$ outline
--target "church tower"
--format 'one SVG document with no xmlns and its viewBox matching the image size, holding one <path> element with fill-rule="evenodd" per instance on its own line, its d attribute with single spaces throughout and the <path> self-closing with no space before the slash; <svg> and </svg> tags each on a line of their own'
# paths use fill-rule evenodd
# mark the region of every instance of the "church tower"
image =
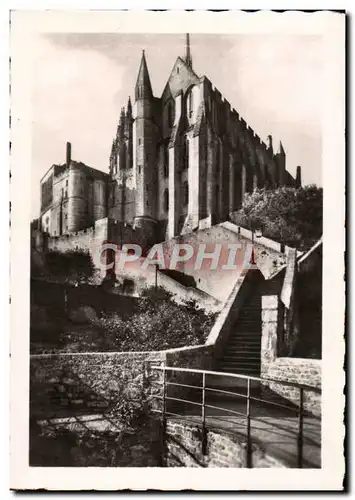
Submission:
<svg viewBox="0 0 355 500">
<path fill-rule="evenodd" d="M 145 232 L 152 237 L 155 232 L 156 222 L 157 174 L 157 128 L 154 122 L 154 107 L 155 101 L 153 94 L 147 65 L 144 51 L 143 51 L 135 89 L 135 101 L 133 111 L 133 165 L 135 170 L 136 182 L 136 209 L 135 226 L 144 228 Z"/>
</svg>

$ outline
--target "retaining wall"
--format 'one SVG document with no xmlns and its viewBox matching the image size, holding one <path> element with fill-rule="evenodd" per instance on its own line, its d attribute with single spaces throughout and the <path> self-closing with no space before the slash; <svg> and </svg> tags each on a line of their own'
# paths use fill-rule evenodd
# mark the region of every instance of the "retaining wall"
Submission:
<svg viewBox="0 0 355 500">
<path fill-rule="evenodd" d="M 165 466 L 170 467 L 224 467 L 245 468 L 247 464 L 246 459 L 246 445 L 245 438 L 218 430 L 207 429 L 207 438 L 206 455 L 202 453 L 202 434 L 199 427 L 177 419 L 168 419 L 166 427 L 165 440 Z M 252 464 L 253 468 L 269 468 L 286 467 L 283 463 L 270 456 L 259 446 L 253 444 L 252 451 Z"/>
<path fill-rule="evenodd" d="M 319 416 L 321 415 L 321 360 L 284 357 L 279 357 L 278 354 L 280 337 L 279 332 L 283 325 L 282 324 L 283 319 L 280 313 L 280 301 L 278 296 L 262 296 L 262 329 L 261 352 L 261 378 L 270 379 L 299 384 L 314 388 L 316 390 L 304 390 L 304 408 L 313 414 Z M 300 389 L 274 382 L 267 382 L 267 387 L 298 406 Z"/>
</svg>

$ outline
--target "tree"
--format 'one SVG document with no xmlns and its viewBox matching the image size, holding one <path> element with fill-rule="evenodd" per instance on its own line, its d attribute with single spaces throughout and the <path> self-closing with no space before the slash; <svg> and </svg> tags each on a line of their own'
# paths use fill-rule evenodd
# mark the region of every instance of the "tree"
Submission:
<svg viewBox="0 0 355 500">
<path fill-rule="evenodd" d="M 322 235 L 323 189 L 314 185 L 310 185 L 299 188 L 281 187 L 273 190 L 267 189 L 256 190 L 252 193 L 247 193 L 244 199 L 242 209 L 232 214 L 231 219 L 236 224 L 252 229 L 261 228 L 265 236 L 301 250 L 308 250 Z"/>
</svg>

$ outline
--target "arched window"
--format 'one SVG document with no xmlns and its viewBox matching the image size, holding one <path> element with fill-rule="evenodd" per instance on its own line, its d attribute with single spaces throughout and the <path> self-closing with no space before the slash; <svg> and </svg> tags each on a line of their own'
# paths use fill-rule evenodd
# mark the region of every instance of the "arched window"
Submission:
<svg viewBox="0 0 355 500">
<path fill-rule="evenodd" d="M 164 194 L 163 205 L 164 203 L 164 211 L 166 211 L 167 212 L 169 208 L 169 193 L 168 189 L 165 189 Z"/>
<path fill-rule="evenodd" d="M 189 198 L 189 189 L 188 182 L 184 182 L 183 187 L 183 204 L 186 205 L 188 204 Z"/>
</svg>

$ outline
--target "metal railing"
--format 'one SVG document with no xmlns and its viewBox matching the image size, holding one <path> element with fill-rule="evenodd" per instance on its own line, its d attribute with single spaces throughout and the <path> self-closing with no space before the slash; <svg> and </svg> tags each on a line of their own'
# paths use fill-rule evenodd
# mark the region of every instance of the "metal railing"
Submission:
<svg viewBox="0 0 355 500">
<path fill-rule="evenodd" d="M 169 411 L 167 402 L 170 401 L 194 405 L 201 408 L 201 413 L 197 420 L 197 423 L 201 425 L 202 435 L 201 442 L 202 450 L 202 454 L 206 456 L 207 448 L 207 434 L 206 409 L 218 410 L 245 419 L 246 441 L 246 464 L 247 468 L 252 468 L 252 448 L 251 429 L 252 417 L 251 412 L 252 402 L 254 401 L 293 412 L 297 417 L 297 468 L 302 468 L 304 465 L 304 417 L 307 412 L 304 407 L 304 395 L 305 391 L 309 391 L 320 394 L 321 390 L 314 387 L 277 380 L 245 375 L 196 369 L 182 368 L 163 366 L 152 366 L 152 370 L 158 370 L 163 372 L 162 383 L 162 395 L 153 395 L 153 398 L 161 399 L 162 403 L 162 410 L 154 409 L 153 412 L 161 414 L 162 424 L 165 432 L 167 416 L 184 417 L 182 418 L 196 422 L 195 417 L 187 414 Z M 253 381 L 268 386 L 268 384 L 278 384 L 286 387 L 290 387 L 298 391 L 298 404 L 293 406 L 293 407 L 273 401 L 256 397 L 251 392 Z M 206 393 L 210 393 L 232 396 L 236 396 L 245 400 L 246 404 L 246 409 L 245 413 L 237 411 L 221 406 L 210 405 L 206 401 Z M 243 380 L 246 382 L 246 394 L 213 387 L 207 387 L 206 380 L 206 376 L 219 377 Z M 201 391 L 201 403 L 195 400 L 169 396 L 168 391 L 169 386 Z M 167 374 L 173 372 L 189 374 L 201 374 L 201 385 L 173 382 L 168 380 Z M 215 415 L 211 418 L 223 421 L 227 421 L 226 419 Z M 259 419 L 253 417 L 254 421 Z"/>
</svg>

